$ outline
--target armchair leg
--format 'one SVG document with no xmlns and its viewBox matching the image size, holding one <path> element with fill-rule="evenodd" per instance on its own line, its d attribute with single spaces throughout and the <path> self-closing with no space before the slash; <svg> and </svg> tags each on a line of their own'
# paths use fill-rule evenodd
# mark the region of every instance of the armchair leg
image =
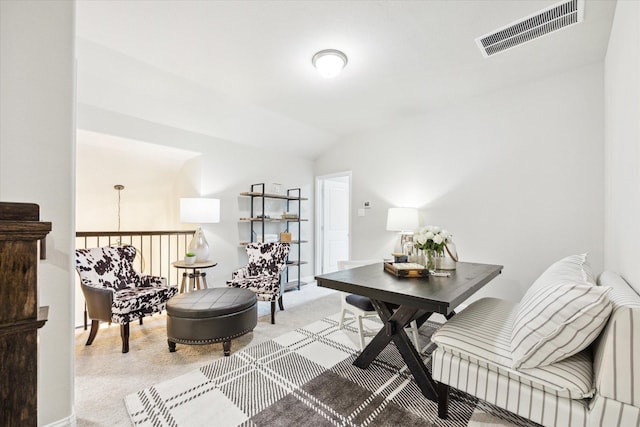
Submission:
<svg viewBox="0 0 640 427">
<path fill-rule="evenodd" d="M 91 328 L 88 339 L 86 343 L 87 346 L 91 345 L 95 338 L 97 334 L 99 327 L 99 321 L 97 320 L 92 320 L 91 327 Z"/>
<path fill-rule="evenodd" d="M 439 382 L 437 383 L 438 405 L 438 417 L 442 419 L 446 419 L 448 415 L 449 391 L 449 385 Z"/>
<path fill-rule="evenodd" d="M 120 326 L 121 331 L 122 343 L 122 353 L 128 353 L 129 349 L 129 336 L 130 332 L 129 323 L 125 323 Z"/>
<path fill-rule="evenodd" d="M 284 311 L 283 300 L 283 298 L 281 294 L 278 299 L 278 304 L 281 311 Z"/>
<path fill-rule="evenodd" d="M 273 300 L 271 302 L 271 324 L 275 324 L 275 318 L 276 302 L 277 301 Z"/>
</svg>

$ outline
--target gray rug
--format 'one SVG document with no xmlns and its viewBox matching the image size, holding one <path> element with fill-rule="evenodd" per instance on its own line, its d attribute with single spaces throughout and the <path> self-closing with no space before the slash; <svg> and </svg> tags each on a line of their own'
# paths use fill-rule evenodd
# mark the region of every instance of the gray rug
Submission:
<svg viewBox="0 0 640 427">
<path fill-rule="evenodd" d="M 448 420 L 440 420 L 437 416 L 437 404 L 423 397 L 395 347 L 388 346 L 367 370 L 363 370 L 351 365 L 359 353 L 353 339 L 354 329 L 339 330 L 336 315 L 215 361 L 198 370 L 127 396 L 125 401 L 132 423 L 137 426 L 326 426 L 467 426 L 477 407 L 481 405 L 481 412 L 504 421 L 505 425 L 528 426 L 535 425 L 510 413 L 480 402 L 468 395 L 452 390 Z M 421 350 L 426 365 L 430 367 L 430 354 L 434 346 L 427 339 L 439 324 L 427 323 L 419 330 L 425 346 Z"/>
</svg>

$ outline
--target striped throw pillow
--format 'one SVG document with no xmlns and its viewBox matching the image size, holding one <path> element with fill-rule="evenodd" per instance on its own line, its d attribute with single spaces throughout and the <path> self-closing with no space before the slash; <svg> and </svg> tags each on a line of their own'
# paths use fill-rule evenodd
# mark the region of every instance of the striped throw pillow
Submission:
<svg viewBox="0 0 640 427">
<path fill-rule="evenodd" d="M 549 365 L 575 354 L 587 347 L 599 334 L 605 325 L 612 310 L 612 306 L 608 297 L 609 287 L 596 286 L 586 281 L 572 281 L 565 278 L 558 283 L 539 288 L 520 303 L 513 326 L 511 336 L 512 368 L 517 369 Z"/>
<path fill-rule="evenodd" d="M 522 299 L 522 302 L 527 301 L 532 295 L 536 293 L 542 288 L 568 282 L 583 282 L 594 285 L 596 284 L 594 276 L 587 258 L 587 253 L 573 255 L 567 256 L 549 266 L 535 281 L 529 288 Z"/>
</svg>

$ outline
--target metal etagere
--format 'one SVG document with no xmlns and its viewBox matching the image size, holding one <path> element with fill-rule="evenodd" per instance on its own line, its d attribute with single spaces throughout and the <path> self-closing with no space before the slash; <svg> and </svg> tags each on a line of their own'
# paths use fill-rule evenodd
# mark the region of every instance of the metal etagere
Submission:
<svg viewBox="0 0 640 427">
<path fill-rule="evenodd" d="M 270 193 L 265 192 L 266 185 L 261 183 L 251 185 L 251 191 L 239 193 L 243 196 L 250 197 L 250 217 L 239 218 L 243 221 L 250 222 L 250 238 L 248 242 L 241 242 L 241 246 L 257 240 L 258 234 L 256 228 L 260 233 L 261 241 L 265 241 L 267 223 L 284 223 L 284 230 L 281 226 L 276 230 L 289 232 L 296 237 L 291 240 L 292 249 L 287 260 L 287 267 L 284 273 L 284 290 L 300 289 L 301 283 L 301 270 L 300 266 L 308 262 L 301 260 L 301 244 L 309 242 L 301 239 L 301 223 L 309 220 L 301 217 L 301 202 L 308 199 L 301 196 L 301 188 L 291 188 L 286 190 L 286 194 Z M 270 218 L 266 213 L 265 201 L 269 199 L 281 200 L 286 201 L 286 211 L 279 217 Z M 297 271 L 295 280 L 290 280 L 290 270 L 293 266 Z M 296 254 L 296 259 L 289 259 L 292 254 Z M 257 223 L 261 227 L 256 227 Z"/>
</svg>

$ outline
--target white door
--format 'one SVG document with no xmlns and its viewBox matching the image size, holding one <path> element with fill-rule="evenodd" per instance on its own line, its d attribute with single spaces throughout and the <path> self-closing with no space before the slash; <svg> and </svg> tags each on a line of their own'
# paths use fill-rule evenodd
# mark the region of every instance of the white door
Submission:
<svg viewBox="0 0 640 427">
<path fill-rule="evenodd" d="M 342 175 L 323 179 L 322 192 L 322 215 L 321 228 L 322 236 L 320 240 L 322 253 L 321 258 L 322 274 L 337 271 L 338 267 L 337 264 L 339 260 L 349 260 L 349 227 L 350 205 L 350 175 Z"/>
</svg>

